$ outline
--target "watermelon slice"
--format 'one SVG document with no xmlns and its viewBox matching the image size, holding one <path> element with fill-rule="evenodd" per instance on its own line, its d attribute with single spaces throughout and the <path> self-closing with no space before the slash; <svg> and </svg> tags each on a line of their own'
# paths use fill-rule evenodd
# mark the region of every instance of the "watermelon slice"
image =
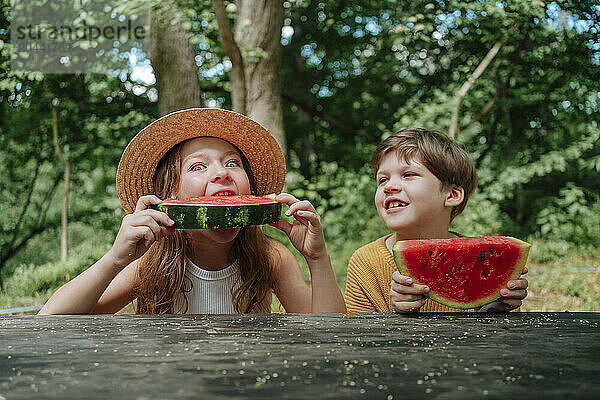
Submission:
<svg viewBox="0 0 600 400">
<path fill-rule="evenodd" d="M 149 207 L 166 213 L 175 223 L 174 227 L 178 229 L 210 229 L 240 227 L 251 225 L 260 225 L 275 222 L 280 219 L 282 204 L 267 196 L 239 195 L 232 196 L 214 196 L 192 197 L 185 200 L 167 199 L 161 203 L 152 205 Z"/>
<path fill-rule="evenodd" d="M 501 297 L 500 290 L 506 287 L 508 280 L 519 279 L 525 266 L 530 248 L 530 244 L 514 238 L 501 236 L 484 236 L 443 239 L 397 241 L 393 248 L 396 264 L 401 274 L 412 277 L 415 282 L 430 287 L 430 292 L 426 295 L 436 301 L 450 307 L 463 309 L 480 307 Z"/>
</svg>

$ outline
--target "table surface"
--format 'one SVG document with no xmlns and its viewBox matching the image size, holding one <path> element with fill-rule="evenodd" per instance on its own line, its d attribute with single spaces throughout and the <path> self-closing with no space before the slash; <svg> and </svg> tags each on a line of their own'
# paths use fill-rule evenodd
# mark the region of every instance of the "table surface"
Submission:
<svg viewBox="0 0 600 400">
<path fill-rule="evenodd" d="M 291 398 L 295 399 L 346 398 L 408 399 L 415 398 L 600 398 L 600 313 L 515 313 L 494 315 L 470 313 L 426 313 L 410 315 L 380 314 L 314 314 L 119 316 L 14 316 L 0 318 L 0 399 L 51 398 L 100 398 L 153 399 L 190 398 Z"/>
</svg>

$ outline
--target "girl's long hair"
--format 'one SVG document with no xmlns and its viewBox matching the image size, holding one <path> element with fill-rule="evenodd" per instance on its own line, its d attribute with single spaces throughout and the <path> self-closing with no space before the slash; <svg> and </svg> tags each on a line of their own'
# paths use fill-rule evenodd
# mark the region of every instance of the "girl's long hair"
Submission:
<svg viewBox="0 0 600 400">
<path fill-rule="evenodd" d="M 140 259 L 138 270 L 138 294 L 135 311 L 140 314 L 167 314 L 187 311 L 188 301 L 185 295 L 186 280 L 185 273 L 188 257 L 191 252 L 189 248 L 189 241 L 184 231 L 178 230 L 175 233 L 154 243 Z M 239 275 L 240 285 L 232 288 L 232 299 L 235 310 L 240 313 L 265 313 L 270 311 L 270 295 L 275 283 L 274 273 L 272 267 L 277 252 L 270 253 L 269 249 L 274 249 L 269 243 L 260 226 L 248 226 L 241 229 L 234 240 L 231 257 L 239 259 L 240 271 Z M 181 161 L 180 152 L 184 141 L 171 149 L 160 161 L 154 177 L 154 187 L 156 195 L 162 199 L 176 196 L 181 174 Z M 255 195 L 253 177 L 249 163 L 241 152 L 236 148 L 242 159 L 243 165 L 250 181 L 252 193 Z M 175 309 L 180 295 L 185 299 L 185 309 Z"/>
</svg>

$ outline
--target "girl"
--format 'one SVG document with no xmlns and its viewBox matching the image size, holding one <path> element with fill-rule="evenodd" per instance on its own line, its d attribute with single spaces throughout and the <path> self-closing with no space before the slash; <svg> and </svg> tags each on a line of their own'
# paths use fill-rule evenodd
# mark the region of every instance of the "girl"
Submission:
<svg viewBox="0 0 600 400">
<path fill-rule="evenodd" d="M 278 144 L 262 126 L 241 114 L 217 109 L 189 109 L 167 115 L 150 124 L 136 135 L 125 149 L 118 167 L 116 184 L 119 197 L 126 213 L 112 248 L 95 264 L 56 291 L 41 310 L 39 314 L 115 313 L 137 298 L 137 313 L 254 313 L 270 311 L 271 293 L 275 293 L 287 312 L 345 312 L 344 302 L 332 270 L 319 217 L 314 208 L 308 201 L 301 201 L 288 194 L 279 194 L 275 199 L 289 205 L 286 215 L 294 217 L 293 224 L 282 219 L 273 225 L 285 232 L 294 246 L 305 257 L 311 273 L 312 289 L 307 287 L 297 262 L 291 252 L 279 242 L 264 235 L 258 226 L 224 229 L 178 230 L 171 228 L 174 222 L 165 214 L 148 207 L 168 197 L 183 199 L 193 196 L 252 194 L 259 195 L 281 192 L 285 178 L 285 162 Z"/>
</svg>

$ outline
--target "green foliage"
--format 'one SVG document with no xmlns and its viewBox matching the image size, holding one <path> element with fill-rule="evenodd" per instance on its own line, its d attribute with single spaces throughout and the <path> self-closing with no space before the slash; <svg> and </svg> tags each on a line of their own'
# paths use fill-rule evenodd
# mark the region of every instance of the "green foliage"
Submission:
<svg viewBox="0 0 600 400">
<path fill-rule="evenodd" d="M 599 248 L 600 136 L 599 127 L 600 60 L 598 51 L 599 11 L 593 1 L 545 2 L 524 0 L 508 2 L 420 1 L 405 2 L 300 0 L 284 2 L 286 27 L 293 28 L 293 35 L 282 38 L 281 81 L 288 167 L 287 191 L 314 204 L 321 216 L 336 275 L 343 275 L 352 251 L 388 232 L 372 205 L 375 185 L 367 164 L 377 142 L 400 128 L 415 126 L 447 130 L 457 93 L 493 45 L 508 33 L 509 37 L 485 72 L 476 80 L 461 103 L 458 139 L 477 164 L 479 187 L 451 228 L 465 235 L 505 234 L 527 239 L 533 244 L 530 260 L 551 263 L 569 253 L 591 254 Z M 125 146 L 137 131 L 158 116 L 155 86 L 132 79 L 132 71 L 112 71 L 105 75 L 54 75 L 10 70 L 10 3 L 0 0 L 0 214 L 0 277 L 13 283 L 12 272 L 32 281 L 38 268 L 75 270 L 85 259 L 61 266 L 52 262 L 58 258 L 58 243 L 63 188 L 63 168 L 56 156 L 52 140 L 52 105 L 57 110 L 59 143 L 70 163 L 72 180 L 69 194 L 70 256 L 74 261 L 83 245 L 110 246 L 123 216 L 114 185 L 117 162 Z M 177 0 L 180 10 L 173 18 L 184 18 L 192 36 L 205 106 L 231 108 L 230 72 L 210 2 Z M 265 230 L 291 247 L 284 234 L 268 226 Z M 43 280 L 51 288 L 62 280 L 49 273 Z M 126 0 L 117 3 L 131 11 L 142 2 Z M 234 4 L 226 6 L 233 20 Z M 39 292 L 14 291 L 29 296 Z M 570 293 L 582 293 L 579 287 Z"/>
<path fill-rule="evenodd" d="M 530 254 L 528 258 L 529 262 L 538 263 L 552 263 L 558 260 L 562 261 L 566 255 L 576 253 L 577 251 L 577 246 L 573 244 L 560 239 L 554 240 L 549 240 L 543 239 L 538 235 L 531 235 L 526 241 L 531 244 Z"/>
<path fill-rule="evenodd" d="M 524 185 L 530 183 L 536 178 L 540 178 L 548 176 L 555 172 L 560 173 L 564 173 L 581 169 L 579 165 L 582 156 L 586 155 L 586 151 L 594 149 L 600 139 L 600 130 L 594 129 L 590 132 L 586 132 L 584 136 L 573 142 L 569 147 L 555 150 L 542 155 L 538 160 L 521 165 L 508 166 L 496 179 L 494 183 L 488 189 L 490 196 L 497 201 L 511 199 L 514 193 L 513 189 L 519 185 Z"/>
<path fill-rule="evenodd" d="M 515 235 L 510 218 L 501 210 L 498 203 L 487 199 L 483 193 L 476 191 L 470 198 L 464 211 L 452 221 L 450 229 L 463 235 L 468 236 L 507 235 Z"/>
<path fill-rule="evenodd" d="M 17 266 L 9 278 L 5 279 L 3 290 L 0 294 L 0 308 L 27 306 L 39 304 L 43 304 L 56 289 L 82 272 L 101 258 L 108 249 L 105 241 L 84 240 L 79 246 L 72 248 L 69 258 L 65 262 L 55 261 L 41 263 L 39 262 L 24 263 Z M 93 233 L 88 227 L 87 234 Z"/>
<path fill-rule="evenodd" d="M 540 211 L 537 218 L 540 229 L 540 233 L 546 240 L 559 240 L 574 243 L 585 249 L 594 249 L 600 242 L 600 199 L 598 195 L 576 186 L 572 183 L 568 183 L 566 187 L 560 190 L 558 197 L 553 199 L 547 207 Z"/>
<path fill-rule="evenodd" d="M 371 150 L 364 143 L 372 144 L 401 128 L 417 126 L 447 130 L 456 94 L 494 44 L 508 33 L 508 38 L 493 62 L 474 83 L 462 102 L 459 125 L 464 127 L 457 137 L 476 161 L 480 178 L 479 193 L 455 225 L 466 232 L 491 231 L 526 237 L 540 230 L 537 216 L 569 181 L 590 192 L 599 192 L 598 95 L 600 88 L 600 72 L 596 42 L 600 21 L 599 11 L 588 2 L 554 3 L 519 1 L 509 3 L 448 1 L 441 3 L 422 1 L 407 3 L 354 2 L 350 5 L 303 1 L 287 9 L 294 35 L 284 46 L 283 80 L 291 83 L 284 86 L 286 130 L 293 165 L 311 182 L 327 172 L 321 165 L 325 162 L 336 162 L 340 167 L 358 169 L 367 161 Z M 488 217 L 486 223 L 478 224 L 480 216 Z M 492 107 L 482 112 L 488 102 Z"/>
</svg>

